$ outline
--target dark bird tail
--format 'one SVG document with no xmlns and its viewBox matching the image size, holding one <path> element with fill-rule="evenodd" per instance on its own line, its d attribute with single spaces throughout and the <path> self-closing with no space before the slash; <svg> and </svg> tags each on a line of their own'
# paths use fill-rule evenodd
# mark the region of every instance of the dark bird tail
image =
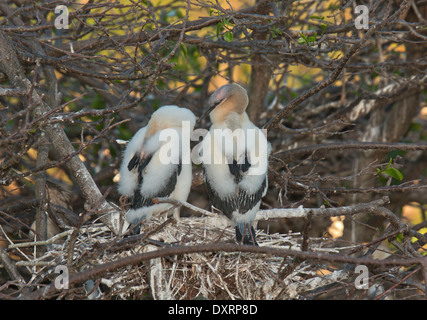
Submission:
<svg viewBox="0 0 427 320">
<path fill-rule="evenodd" d="M 251 224 L 247 223 L 241 223 L 236 225 L 235 230 L 236 228 L 236 239 L 238 243 L 242 243 L 245 245 L 249 245 L 258 246 L 256 239 L 255 230 Z"/>
</svg>

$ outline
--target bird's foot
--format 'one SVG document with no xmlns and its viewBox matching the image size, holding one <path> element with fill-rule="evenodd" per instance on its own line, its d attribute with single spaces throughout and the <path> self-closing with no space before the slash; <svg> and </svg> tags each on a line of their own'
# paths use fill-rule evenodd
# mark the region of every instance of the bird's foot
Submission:
<svg viewBox="0 0 427 320">
<path fill-rule="evenodd" d="M 236 239 L 238 243 L 241 243 L 245 245 L 249 245 L 258 246 L 258 244 L 256 241 L 256 237 L 255 230 L 251 224 L 247 223 L 238 223 L 235 228 L 236 228 Z"/>
<path fill-rule="evenodd" d="M 141 230 L 141 225 L 143 221 L 144 219 L 145 221 L 145 217 L 142 218 L 136 219 L 135 219 L 130 223 L 129 228 L 129 235 L 136 235 L 140 234 Z"/>
</svg>

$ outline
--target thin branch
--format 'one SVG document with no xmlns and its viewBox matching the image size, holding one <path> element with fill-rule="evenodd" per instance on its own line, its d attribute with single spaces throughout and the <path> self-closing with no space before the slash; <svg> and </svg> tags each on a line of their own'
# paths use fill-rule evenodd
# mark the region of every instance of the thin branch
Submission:
<svg viewBox="0 0 427 320">
<path fill-rule="evenodd" d="M 12 279 L 17 280 L 21 283 L 24 284 L 26 283 L 23 277 L 18 271 L 15 264 L 9 257 L 5 249 L 3 249 L 0 245 L 0 260 L 8 273 Z"/>
</svg>

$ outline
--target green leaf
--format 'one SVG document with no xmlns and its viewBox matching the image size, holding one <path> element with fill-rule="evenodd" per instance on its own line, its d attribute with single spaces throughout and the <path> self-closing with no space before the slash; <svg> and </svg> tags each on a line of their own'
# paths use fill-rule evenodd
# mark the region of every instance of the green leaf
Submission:
<svg viewBox="0 0 427 320">
<path fill-rule="evenodd" d="M 223 23 L 221 22 L 220 21 L 217 25 L 216 32 L 218 38 L 219 36 L 219 35 L 221 32 L 223 28 Z"/>
<path fill-rule="evenodd" d="M 188 53 L 187 47 L 183 44 L 181 42 L 180 46 L 182 51 L 184 55 L 184 57 L 187 57 Z"/>
<path fill-rule="evenodd" d="M 301 44 L 309 44 L 307 39 L 307 35 L 306 37 L 303 33 L 300 32 L 300 38 L 298 39 L 298 43 Z"/>
<path fill-rule="evenodd" d="M 308 42 L 310 43 L 314 43 L 317 39 L 317 32 L 312 36 L 308 37 Z"/>
<path fill-rule="evenodd" d="M 233 34 L 229 31 L 225 33 L 224 36 L 224 40 L 228 42 L 234 41 L 233 40 Z"/>
<path fill-rule="evenodd" d="M 322 33 L 321 36 L 323 36 L 323 34 L 324 34 L 327 27 L 327 25 L 325 24 L 320 24 L 320 28 L 322 29 Z"/>
<path fill-rule="evenodd" d="M 274 25 L 271 29 L 271 34 L 274 39 L 276 36 L 277 35 L 282 35 L 282 33 L 280 29 L 275 26 Z"/>
<path fill-rule="evenodd" d="M 319 16 L 313 15 L 308 18 L 319 20 L 324 20 L 324 17 L 323 16 Z"/>
<path fill-rule="evenodd" d="M 396 179 L 397 180 L 401 181 L 403 179 L 403 175 L 398 169 L 391 167 L 384 169 L 383 173 L 388 175 Z"/>
</svg>

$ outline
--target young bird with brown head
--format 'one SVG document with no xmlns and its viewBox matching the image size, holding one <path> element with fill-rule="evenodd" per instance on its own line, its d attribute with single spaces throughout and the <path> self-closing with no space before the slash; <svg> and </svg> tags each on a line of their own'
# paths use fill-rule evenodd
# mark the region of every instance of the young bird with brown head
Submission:
<svg viewBox="0 0 427 320">
<path fill-rule="evenodd" d="M 217 89 L 210 98 L 208 111 L 212 124 L 208 134 L 203 141 L 203 164 L 205 171 L 205 182 L 210 200 L 213 206 L 223 212 L 225 216 L 232 220 L 236 230 L 236 238 L 239 243 L 257 245 L 253 221 L 260 207 L 262 197 L 266 194 L 268 186 L 267 172 L 268 168 L 268 159 L 271 149 L 264 133 L 250 121 L 246 111 L 249 100 L 245 89 L 236 83 L 231 83 Z"/>
</svg>

